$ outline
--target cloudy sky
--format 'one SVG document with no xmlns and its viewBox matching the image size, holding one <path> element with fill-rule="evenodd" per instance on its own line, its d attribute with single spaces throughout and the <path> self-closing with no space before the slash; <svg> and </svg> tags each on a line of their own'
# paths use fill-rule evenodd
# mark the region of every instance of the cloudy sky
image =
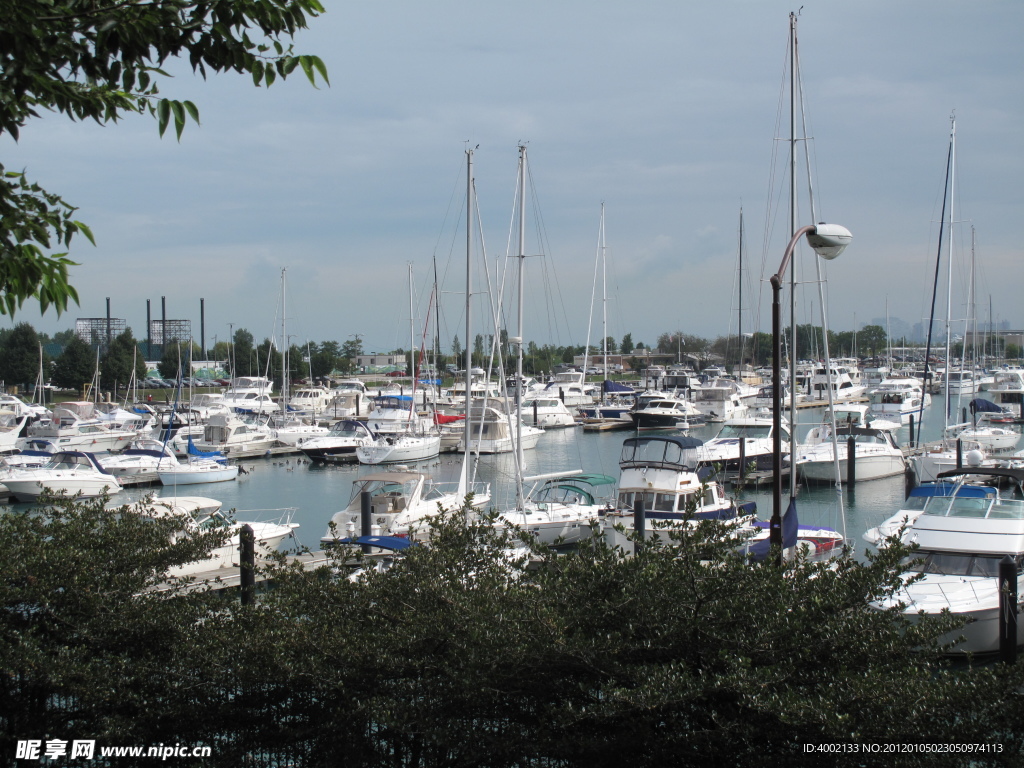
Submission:
<svg viewBox="0 0 1024 768">
<path fill-rule="evenodd" d="M 3 160 L 77 205 L 97 237 L 97 248 L 80 241 L 72 252 L 81 305 L 60 318 L 28 307 L 15 317 L 49 333 L 71 327 L 75 318 L 104 316 L 106 298 L 141 338 L 149 299 L 155 320 L 165 296 L 170 319 L 190 319 L 198 342 L 200 298 L 205 298 L 207 345 L 242 326 L 261 339 L 281 331 L 281 272 L 287 268 L 287 332 L 295 343 L 362 336 L 368 351 L 406 346 L 410 334 L 407 263 L 414 264 L 417 329 L 422 325 L 435 263 L 441 279 L 442 342 L 462 332 L 465 238 L 462 226 L 466 147 L 472 145 L 481 218 L 489 268 L 506 261 L 519 143 L 529 146 L 528 254 L 544 254 L 527 262 L 526 339 L 559 344 L 586 342 L 602 202 L 605 206 L 608 335 L 650 343 L 671 330 L 711 337 L 736 331 L 739 212 L 745 211 L 744 331 L 770 330 L 765 280 L 778 266 L 786 241 L 785 143 L 789 135 L 784 91 L 789 12 L 800 6 L 768 0 L 698 3 L 687 0 L 569 0 L 491 4 L 452 0 L 343 3 L 325 0 L 329 10 L 296 39 L 296 51 L 322 56 L 332 85 L 315 89 L 298 74 L 265 90 L 246 77 L 222 74 L 204 82 L 180 66 L 161 92 L 199 105 L 202 127 L 189 124 L 179 144 L 146 117 L 131 117 L 105 128 L 50 116 L 27 125 L 18 144 L 0 137 Z M 805 1 L 799 19 L 799 41 L 817 219 L 844 224 L 855 234 L 852 246 L 827 269 L 829 326 L 844 331 L 889 315 L 912 325 L 928 315 L 952 113 L 957 122 L 951 315 L 962 325 L 967 311 L 972 227 L 975 233 L 977 314 L 1024 328 L 1024 251 L 1019 234 L 1024 206 L 1024 4 L 1010 0 Z M 817 316 L 817 289 L 808 282 L 799 289 L 800 323 Z M 798 223 L 811 223 L 805 173 L 801 172 Z M 801 282 L 814 280 L 813 254 L 807 249 L 797 257 Z M 939 315 L 946 312 L 944 263 Z M 600 287 L 593 335 L 600 336 Z"/>
</svg>

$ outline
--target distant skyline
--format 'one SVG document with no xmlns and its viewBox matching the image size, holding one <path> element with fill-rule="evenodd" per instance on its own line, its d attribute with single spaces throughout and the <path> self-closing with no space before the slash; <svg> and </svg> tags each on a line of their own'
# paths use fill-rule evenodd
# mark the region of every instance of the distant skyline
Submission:
<svg viewBox="0 0 1024 768">
<path fill-rule="evenodd" d="M 49 334 L 73 327 L 76 317 L 103 317 L 110 296 L 113 313 L 145 339 L 146 298 L 157 320 L 164 295 L 169 319 L 190 319 L 198 342 L 200 298 L 205 298 L 207 347 L 243 326 L 259 340 L 281 333 L 281 270 L 287 268 L 287 332 L 294 344 L 362 336 L 368 352 L 405 347 L 423 332 L 435 259 L 441 282 L 442 346 L 463 331 L 465 148 L 471 146 L 491 278 L 509 243 L 518 143 L 527 143 L 531 168 L 530 240 L 528 264 L 526 338 L 541 344 L 584 344 L 593 300 L 592 343 L 601 338 L 601 284 L 593 298 L 600 206 L 606 204 L 608 335 L 654 345 L 659 334 L 676 330 L 710 338 L 737 331 L 739 212 L 744 211 L 747 274 L 743 290 L 743 331 L 769 331 L 767 277 L 778 268 L 786 238 L 785 142 L 789 129 L 783 89 L 790 3 L 735 0 L 713 5 L 663 1 L 623 4 L 570 1 L 487 7 L 455 0 L 421 4 L 401 1 L 388 4 L 334 5 L 295 39 L 297 52 L 318 54 L 328 66 L 332 87 L 313 88 L 300 76 L 257 90 L 249 77 L 222 75 L 203 81 L 177 62 L 161 93 L 198 104 L 203 125 L 188 125 L 180 141 L 159 138 L 155 121 L 136 115 L 106 128 L 50 115 L 27 124 L 19 144 L 0 136 L 3 161 L 74 204 L 97 237 L 97 248 L 80 239 L 72 248 L 72 280 L 82 299 L 61 318 L 28 305 L 0 328 L 24 321 Z M 953 333 L 961 333 L 970 305 L 972 229 L 976 255 L 974 294 L 979 321 L 1024 328 L 1024 252 L 1017 232 L 1024 207 L 1024 47 L 1024 4 L 1003 2 L 834 0 L 803 3 L 798 25 L 818 219 L 844 224 L 855 234 L 849 250 L 826 267 L 829 328 L 848 331 L 886 314 L 912 325 L 926 321 L 931 300 L 950 119 L 957 115 L 957 148 L 952 300 Z M 798 322 L 820 322 L 812 252 L 799 253 Z M 490 334 L 479 263 L 474 333 Z M 412 261 L 416 284 L 415 330 L 410 331 L 407 267 Z M 809 223 L 805 174 L 800 173 L 798 224 Z M 946 313 L 944 244 L 938 315 Z M 515 328 L 507 297 L 504 324 Z"/>
</svg>

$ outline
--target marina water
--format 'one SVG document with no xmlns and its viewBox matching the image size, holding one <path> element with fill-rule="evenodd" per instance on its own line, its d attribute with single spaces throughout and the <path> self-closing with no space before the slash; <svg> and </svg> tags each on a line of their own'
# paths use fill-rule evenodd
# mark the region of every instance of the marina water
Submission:
<svg viewBox="0 0 1024 768">
<path fill-rule="evenodd" d="M 379 466 L 344 465 L 322 466 L 309 463 L 300 455 L 251 459 L 241 462 L 245 472 L 234 482 L 189 486 L 181 495 L 205 495 L 222 500 L 225 510 L 234 509 L 237 520 L 250 521 L 277 518 L 289 510 L 299 527 L 297 541 L 315 551 L 333 513 L 343 508 L 351 497 L 353 479 L 385 469 Z M 854 483 L 852 488 L 844 487 L 839 495 L 833 485 L 800 485 L 798 508 L 801 522 L 834 527 L 853 541 L 856 553 L 869 547 L 859 536 L 895 512 L 905 497 L 905 479 L 901 476 Z M 623 440 L 635 434 L 631 431 L 585 432 L 579 427 L 547 431 L 535 449 L 525 452 L 525 475 L 575 470 L 618 477 L 618 462 Z M 491 483 L 492 506 L 507 507 L 515 502 L 515 458 L 511 453 L 479 457 L 476 461 L 476 479 Z M 457 481 L 463 454 L 442 454 L 437 458 L 409 466 L 441 482 Z M 759 519 L 766 520 L 771 516 L 771 486 L 727 491 L 741 500 L 757 502 Z M 924 411 L 923 439 L 938 439 L 943 427 L 941 399 L 937 398 L 935 403 Z M 822 408 L 798 411 L 797 435 L 802 439 L 806 432 L 822 420 Z M 690 429 L 687 434 L 705 440 L 713 438 L 722 425 L 710 424 Z M 142 497 L 146 490 L 136 489 L 119 494 L 116 500 Z M 147 489 L 161 496 L 174 496 L 173 488 Z M 909 427 L 905 426 L 897 434 L 901 445 L 909 439 Z M 788 496 L 788 479 L 783 491 L 784 505 Z M 598 489 L 611 494 L 612 487 Z"/>
</svg>

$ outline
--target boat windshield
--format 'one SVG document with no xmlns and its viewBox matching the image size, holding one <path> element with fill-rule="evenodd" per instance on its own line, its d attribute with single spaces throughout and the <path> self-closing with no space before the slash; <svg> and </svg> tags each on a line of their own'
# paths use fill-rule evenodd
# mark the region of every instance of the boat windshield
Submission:
<svg viewBox="0 0 1024 768">
<path fill-rule="evenodd" d="M 620 461 L 620 467 L 627 465 L 667 466 L 680 467 L 695 467 L 697 462 L 695 449 L 700 441 L 684 441 L 653 437 L 651 438 L 634 438 L 624 441 Z"/>
<path fill-rule="evenodd" d="M 994 578 L 998 576 L 999 563 L 1004 556 L 998 555 L 929 551 L 922 550 L 905 559 L 904 564 L 909 572 L 929 574 Z M 1020 572 L 1024 556 L 1018 555 L 1015 559 L 1018 572 Z"/>
<path fill-rule="evenodd" d="M 749 425 L 725 424 L 717 436 L 719 438 L 745 438 L 749 439 L 764 438 L 769 438 L 771 431 L 771 425 Z"/>
</svg>

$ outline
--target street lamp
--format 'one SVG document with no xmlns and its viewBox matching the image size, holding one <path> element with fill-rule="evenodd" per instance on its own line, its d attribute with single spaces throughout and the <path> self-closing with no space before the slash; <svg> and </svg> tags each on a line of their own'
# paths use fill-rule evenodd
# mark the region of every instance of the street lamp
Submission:
<svg viewBox="0 0 1024 768">
<path fill-rule="evenodd" d="M 773 354 L 772 362 L 773 412 L 773 506 L 770 524 L 770 545 L 778 548 L 778 563 L 782 563 L 782 548 L 783 544 L 781 503 L 782 485 L 781 388 L 781 306 L 780 301 L 782 282 L 794 250 L 800 238 L 806 235 L 808 243 L 820 257 L 829 260 L 836 258 L 852 240 L 852 235 L 846 228 L 839 225 L 820 223 L 802 227 L 794 233 L 786 249 L 778 272 L 770 278 L 773 296 L 772 311 Z M 795 472 L 795 456 L 790 456 L 790 471 Z"/>
</svg>

